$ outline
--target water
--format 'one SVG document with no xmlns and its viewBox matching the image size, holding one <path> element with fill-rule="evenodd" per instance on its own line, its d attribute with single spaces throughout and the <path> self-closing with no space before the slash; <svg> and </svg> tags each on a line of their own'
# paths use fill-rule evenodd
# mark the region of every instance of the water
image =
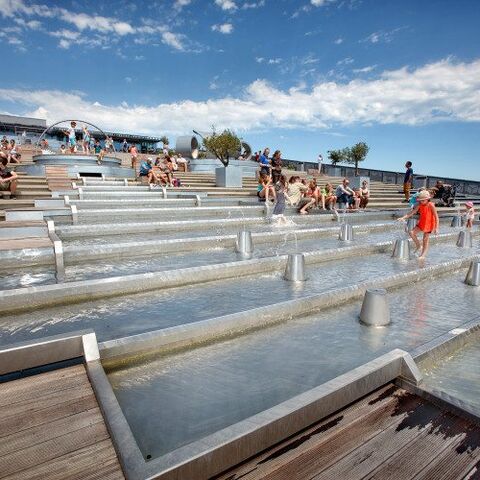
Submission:
<svg viewBox="0 0 480 480">
<path fill-rule="evenodd" d="M 392 325 L 380 329 L 363 326 L 357 321 L 362 302 L 356 302 L 308 316 L 227 341 L 169 356 L 111 372 L 109 377 L 124 413 L 143 453 L 156 457 L 233 424 L 325 382 L 394 348 L 412 349 L 467 321 L 480 307 L 480 291 L 465 286 L 462 282 L 463 274 L 457 274 L 401 289 L 390 295 Z"/>
<path fill-rule="evenodd" d="M 417 261 L 403 263 L 392 260 L 389 254 L 376 254 L 307 266 L 308 281 L 299 285 L 282 279 L 283 271 L 242 277 L 195 285 L 154 291 L 63 306 L 4 316 L 0 320 L 0 345 L 88 328 L 94 329 L 100 341 L 112 339 L 206 319 L 292 299 L 299 298 L 372 279 L 376 279 L 396 273 L 409 271 L 420 268 Z M 426 266 L 474 254 L 475 249 L 459 249 L 453 245 L 443 244 L 433 247 L 426 262 Z"/>
<path fill-rule="evenodd" d="M 441 361 L 433 368 L 423 371 L 424 375 L 424 384 L 428 387 L 443 391 L 449 395 L 469 404 L 480 415 L 480 340 L 477 334 L 476 338 L 466 345 Z M 478 289 L 470 288 L 470 294 L 479 297 Z"/>
</svg>

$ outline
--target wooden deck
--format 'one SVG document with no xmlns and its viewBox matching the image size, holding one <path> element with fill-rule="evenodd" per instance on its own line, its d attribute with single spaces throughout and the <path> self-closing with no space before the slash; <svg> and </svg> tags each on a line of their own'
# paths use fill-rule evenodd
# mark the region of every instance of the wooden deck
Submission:
<svg viewBox="0 0 480 480">
<path fill-rule="evenodd" d="M 260 479 L 277 480 L 325 480 L 396 479 L 401 480 L 480 479 L 480 427 L 445 411 L 436 406 L 392 385 L 388 385 L 382 389 L 237 467 L 217 477 L 216 480 L 256 480 Z"/>
<path fill-rule="evenodd" d="M 46 480 L 87 479 L 109 480 L 124 479 L 120 466 L 83 364 L 0 384 L 0 479 Z"/>
</svg>

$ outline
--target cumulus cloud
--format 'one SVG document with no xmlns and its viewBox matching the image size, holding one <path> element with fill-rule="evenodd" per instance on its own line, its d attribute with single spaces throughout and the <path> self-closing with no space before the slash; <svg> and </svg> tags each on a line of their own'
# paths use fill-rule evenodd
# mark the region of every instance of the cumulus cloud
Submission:
<svg viewBox="0 0 480 480">
<path fill-rule="evenodd" d="M 184 7 L 189 5 L 191 2 L 191 0 L 175 0 L 174 5 L 174 9 L 179 10 L 180 10 Z"/>
<path fill-rule="evenodd" d="M 182 51 L 184 50 L 184 46 L 182 42 L 183 35 L 179 34 L 176 34 L 169 31 L 167 31 L 162 33 L 162 43 L 168 45 L 177 50 Z"/>
<path fill-rule="evenodd" d="M 71 117 L 85 118 L 106 129 L 152 134 L 164 131 L 167 124 L 169 134 L 180 134 L 188 132 L 193 128 L 208 130 L 213 123 L 219 128 L 229 127 L 239 131 L 253 131 L 266 128 L 286 128 L 325 129 L 352 124 L 394 124 L 415 125 L 443 121 L 480 122 L 480 59 L 469 63 L 454 62 L 451 58 L 414 69 L 406 67 L 391 71 L 384 71 L 373 79 L 356 79 L 345 83 L 326 81 L 315 84 L 311 89 L 295 87 L 287 90 L 277 88 L 264 80 L 257 80 L 249 85 L 239 96 L 199 101 L 187 100 L 150 106 L 107 105 L 79 93 L 51 90 L 0 89 L 0 96 L 4 102 L 12 102 L 16 113 L 36 117 L 47 118 L 48 122 Z"/>
<path fill-rule="evenodd" d="M 234 0 L 215 0 L 215 4 L 221 8 L 223 10 L 229 11 L 233 11 L 237 9 L 238 8 Z"/>
<path fill-rule="evenodd" d="M 110 43 L 115 43 L 119 38 L 131 35 L 136 35 L 135 42 L 142 44 L 148 43 L 145 38 L 146 35 L 154 36 L 160 34 L 163 43 L 177 50 L 184 51 L 186 36 L 182 34 L 177 34 L 169 31 L 168 27 L 161 24 L 157 25 L 148 24 L 136 26 L 114 17 L 108 17 L 80 12 L 74 12 L 61 7 L 39 4 L 28 4 L 23 0 L 0 0 L 0 16 L 8 18 L 12 17 L 17 24 L 25 28 L 34 29 L 40 29 L 41 23 L 37 20 L 31 20 L 27 21 L 19 16 L 37 16 L 43 18 L 54 18 L 76 27 L 77 33 L 74 39 L 71 34 L 55 35 L 60 39 L 59 48 L 68 48 L 71 44 L 86 45 L 91 47 L 100 46 L 104 48 Z M 176 0 L 174 6 L 178 9 L 189 4 L 192 0 Z M 71 30 L 64 29 L 56 32 L 71 32 Z M 87 32 L 94 32 L 94 36 L 88 36 Z"/>
<path fill-rule="evenodd" d="M 224 34 L 230 34 L 232 33 L 234 28 L 232 24 L 230 23 L 225 23 L 223 24 L 216 24 L 211 26 L 212 31 L 215 31 Z"/>
<path fill-rule="evenodd" d="M 259 8 L 265 6 L 265 0 L 259 0 L 261 1 L 253 2 L 244 2 L 241 8 L 244 9 L 252 9 Z"/>
</svg>

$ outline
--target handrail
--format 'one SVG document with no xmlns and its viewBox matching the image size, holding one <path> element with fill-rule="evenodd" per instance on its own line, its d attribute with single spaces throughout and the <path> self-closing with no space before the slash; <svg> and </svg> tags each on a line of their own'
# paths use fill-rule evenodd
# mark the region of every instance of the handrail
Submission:
<svg viewBox="0 0 480 480">
<path fill-rule="evenodd" d="M 108 135 L 99 127 L 96 125 L 90 122 L 84 120 L 74 119 L 65 119 L 67 120 L 62 120 L 50 125 L 42 132 L 36 145 L 40 148 L 40 145 L 41 141 L 49 130 L 58 125 L 62 123 L 71 122 L 81 123 L 86 124 L 92 127 L 93 127 L 99 131 L 107 138 Z M 118 159 L 117 158 L 116 154 L 117 154 L 114 143 L 112 143 L 113 148 L 114 152 L 114 158 Z"/>
</svg>

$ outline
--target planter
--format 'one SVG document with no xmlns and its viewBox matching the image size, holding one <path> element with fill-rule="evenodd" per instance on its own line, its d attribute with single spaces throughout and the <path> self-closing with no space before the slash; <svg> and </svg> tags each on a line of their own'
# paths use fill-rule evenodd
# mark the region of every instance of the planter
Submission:
<svg viewBox="0 0 480 480">
<path fill-rule="evenodd" d="M 350 188 L 354 189 L 361 188 L 363 181 L 367 181 L 367 182 L 370 189 L 370 177 L 366 176 L 355 176 L 353 177 L 349 177 L 348 179 L 350 183 Z"/>
<path fill-rule="evenodd" d="M 238 188 L 242 188 L 243 167 L 233 166 L 229 165 L 231 166 L 225 167 L 220 167 L 215 169 L 216 179 L 216 187 Z"/>
</svg>

